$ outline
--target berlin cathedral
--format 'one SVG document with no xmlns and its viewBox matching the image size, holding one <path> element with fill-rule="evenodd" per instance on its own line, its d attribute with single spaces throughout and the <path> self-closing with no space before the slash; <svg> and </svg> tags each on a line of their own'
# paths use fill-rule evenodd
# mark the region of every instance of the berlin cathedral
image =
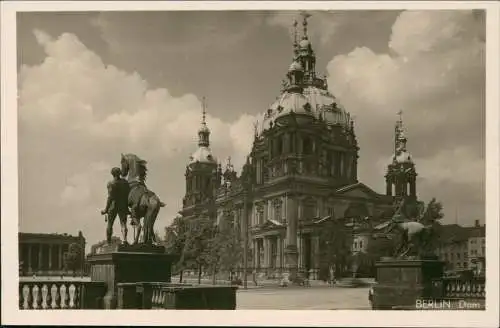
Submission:
<svg viewBox="0 0 500 328">
<path fill-rule="evenodd" d="M 385 173 L 386 193 L 381 195 L 358 180 L 358 162 L 359 152 L 353 120 L 348 112 L 328 90 L 327 81 L 316 73 L 316 56 L 307 33 L 307 18 L 303 18 L 303 36 L 299 40 L 296 31 L 293 46 L 293 59 L 288 69 L 279 97 L 269 108 L 259 115 L 254 125 L 254 141 L 240 175 L 235 170 L 229 159 L 225 166 L 218 162 L 210 149 L 210 131 L 205 120 L 205 109 L 199 133 L 198 147 L 192 155 L 186 168 L 186 189 L 181 216 L 188 220 L 204 217 L 210 217 L 219 224 L 228 223 L 242 236 L 247 232 L 248 250 L 248 268 L 268 278 L 278 277 L 285 271 L 308 272 L 309 279 L 319 279 L 322 267 L 320 231 L 329 221 L 356 218 L 372 227 L 402 196 L 416 199 L 416 178 L 415 165 L 407 149 L 401 117 L 395 124 L 394 153 Z M 360 228 L 353 239 L 352 252 L 365 251 L 370 239 L 365 229 Z"/>
</svg>

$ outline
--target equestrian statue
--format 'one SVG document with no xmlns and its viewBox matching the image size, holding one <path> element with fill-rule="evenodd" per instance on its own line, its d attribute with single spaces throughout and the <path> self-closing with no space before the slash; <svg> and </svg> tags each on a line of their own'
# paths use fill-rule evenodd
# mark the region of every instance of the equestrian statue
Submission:
<svg viewBox="0 0 500 328">
<path fill-rule="evenodd" d="M 112 227 L 117 214 L 120 218 L 122 233 L 122 242 L 127 244 L 127 234 L 126 217 L 130 213 L 131 224 L 134 228 L 134 244 L 138 244 L 142 232 L 142 243 L 151 245 L 155 240 L 154 230 L 153 227 L 161 207 L 166 206 L 156 194 L 147 188 L 145 182 L 147 174 L 146 161 L 141 159 L 135 154 L 121 154 L 121 168 L 113 168 L 111 172 L 113 176 L 113 180 L 108 183 L 108 200 L 105 209 L 101 211 L 101 214 L 106 215 L 107 226 L 106 235 L 108 243 L 111 243 Z M 143 218 L 143 224 L 140 223 Z"/>
<path fill-rule="evenodd" d="M 425 205 L 420 202 L 416 202 L 413 204 L 409 204 L 407 199 L 403 198 L 399 204 L 391 220 L 384 224 L 385 230 L 382 234 L 387 238 L 392 239 L 392 235 L 396 234 L 400 236 L 400 244 L 396 247 L 394 256 L 398 257 L 413 256 L 423 256 L 427 255 L 429 243 L 432 237 L 432 224 L 428 225 L 425 225 L 422 219 L 424 218 L 426 212 Z M 416 216 L 412 215 L 407 215 L 405 210 L 409 205 L 416 205 L 418 212 Z M 383 229 L 382 227 L 378 229 Z"/>
</svg>

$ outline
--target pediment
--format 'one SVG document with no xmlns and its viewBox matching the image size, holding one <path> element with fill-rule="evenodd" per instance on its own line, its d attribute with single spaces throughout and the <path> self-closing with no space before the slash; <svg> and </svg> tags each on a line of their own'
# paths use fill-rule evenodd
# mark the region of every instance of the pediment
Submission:
<svg viewBox="0 0 500 328">
<path fill-rule="evenodd" d="M 376 192 L 367 186 L 361 183 L 355 183 L 357 184 L 349 185 L 338 189 L 334 192 L 338 195 L 349 197 L 365 199 L 371 199 L 378 198 L 380 195 Z"/>
<path fill-rule="evenodd" d="M 277 221 L 268 219 L 268 220 L 259 227 L 262 229 L 266 229 L 279 227 L 283 227 L 284 225 L 281 223 Z"/>
</svg>

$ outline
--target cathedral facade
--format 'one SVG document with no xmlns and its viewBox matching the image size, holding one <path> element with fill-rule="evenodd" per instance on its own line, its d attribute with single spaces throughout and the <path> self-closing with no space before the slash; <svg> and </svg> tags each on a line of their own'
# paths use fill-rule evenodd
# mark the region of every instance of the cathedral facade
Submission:
<svg viewBox="0 0 500 328">
<path fill-rule="evenodd" d="M 211 152 L 209 138 L 210 132 L 205 121 L 205 109 L 199 133 L 198 147 L 191 157 L 186 169 L 186 192 L 180 214 L 186 219 L 193 220 L 200 217 L 209 217 L 221 224 L 230 223 L 238 233 L 248 241 L 248 268 L 267 277 L 277 277 L 284 272 L 294 274 L 299 271 L 309 272 L 312 279 L 317 278 L 322 263 L 320 233 L 323 225 L 330 220 L 340 220 L 348 218 L 367 220 L 378 217 L 392 207 L 399 197 L 416 197 L 415 168 L 411 157 L 406 148 L 406 141 L 401 118 L 395 126 L 394 152 L 385 176 L 387 187 L 385 194 L 379 194 L 358 180 L 358 167 L 359 149 L 356 137 L 354 123 L 350 115 L 328 90 L 326 78 L 318 76 L 315 71 L 316 57 L 307 33 L 307 19 L 303 18 L 303 37 L 299 41 L 296 32 L 293 47 L 293 57 L 279 96 L 255 121 L 253 145 L 239 176 L 229 160 L 223 167 Z"/>
</svg>

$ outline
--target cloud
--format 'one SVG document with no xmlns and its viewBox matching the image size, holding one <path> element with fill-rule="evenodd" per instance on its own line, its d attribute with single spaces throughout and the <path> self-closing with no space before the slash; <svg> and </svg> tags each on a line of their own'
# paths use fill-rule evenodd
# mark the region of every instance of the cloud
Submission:
<svg viewBox="0 0 500 328">
<path fill-rule="evenodd" d="M 103 12 L 91 20 L 91 25 L 100 30 L 102 39 L 106 41 L 112 53 L 126 52 L 147 54 L 148 53 L 173 53 L 185 56 L 189 53 L 204 51 L 216 51 L 228 49 L 243 40 L 260 25 L 261 19 L 258 15 L 249 15 L 245 12 L 236 13 L 236 18 L 224 12 L 213 12 L 208 16 L 202 11 L 198 12 L 189 11 L 185 12 L 142 12 L 138 18 L 138 12 L 123 13 Z M 143 19 L 141 28 L 129 23 L 128 17 L 132 20 Z M 181 30 L 171 27 L 180 22 L 190 20 L 190 24 L 183 24 Z M 239 23 L 234 24 L 234 18 Z"/>
<path fill-rule="evenodd" d="M 119 164 L 120 153 L 133 152 L 148 160 L 150 172 L 148 184 L 168 205 L 160 214 L 156 229 L 161 229 L 176 215 L 183 195 L 183 172 L 189 156 L 197 147 L 197 130 L 200 126 L 201 104 L 197 96 L 191 93 L 174 98 L 167 89 L 151 89 L 146 81 L 137 73 L 124 71 L 112 65 L 105 65 L 99 56 L 90 50 L 73 34 L 65 33 L 56 38 L 36 29 L 34 33 L 38 44 L 43 47 L 46 57 L 40 65 L 22 66 L 19 76 L 19 127 L 21 230 L 45 232 L 59 231 L 70 232 L 80 226 L 90 245 L 103 238 L 104 224 L 96 219 L 106 200 L 106 182 L 110 179 L 109 169 Z M 252 119 L 246 114 L 234 122 L 227 122 L 219 118 L 208 115 L 207 121 L 211 130 L 214 153 L 222 158 L 230 154 L 235 158 L 234 164 L 240 167 L 248 150 L 248 140 L 253 140 L 252 131 L 241 127 Z"/>
<path fill-rule="evenodd" d="M 419 189 L 421 197 L 428 199 L 434 196 L 447 202 L 470 203 L 471 195 L 458 189 L 470 190 L 484 205 L 484 143 L 485 87 L 484 18 L 481 13 L 463 10 L 449 11 L 403 11 L 392 25 L 392 33 L 385 53 L 373 50 L 367 47 L 358 47 L 346 54 L 335 56 L 327 65 L 330 89 L 350 112 L 356 116 L 356 129 L 361 151 L 360 178 L 382 191 L 384 182 L 381 174 L 377 177 L 372 174 L 373 168 L 365 163 L 373 163 L 382 173 L 388 163 L 392 150 L 392 133 L 397 111 L 402 110 L 409 140 L 408 146 L 414 157 L 419 175 Z M 463 211 L 464 218 L 484 212 L 484 207 L 475 206 Z M 445 203 L 445 211 L 450 217 L 454 208 L 447 208 Z"/>
</svg>

